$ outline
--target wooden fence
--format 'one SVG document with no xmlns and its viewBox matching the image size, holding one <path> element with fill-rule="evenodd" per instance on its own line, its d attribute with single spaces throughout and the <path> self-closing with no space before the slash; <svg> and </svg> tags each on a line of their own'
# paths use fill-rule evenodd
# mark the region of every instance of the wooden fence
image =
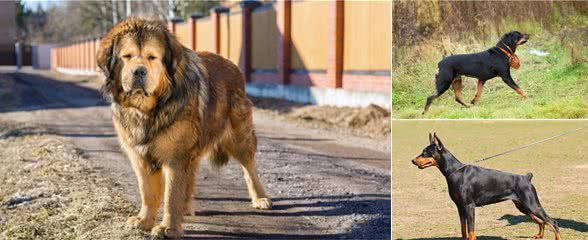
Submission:
<svg viewBox="0 0 588 240">
<path fill-rule="evenodd" d="M 347 90 L 390 93 L 391 89 L 390 67 L 391 63 L 391 1 L 279 1 L 269 4 L 263 4 L 253 1 L 244 1 L 234 8 L 217 7 L 210 10 L 210 16 L 204 17 L 200 14 L 194 14 L 186 21 L 169 21 L 168 27 L 181 43 L 192 50 L 216 52 L 239 65 L 248 83 L 262 83 L 349 89 Z M 97 72 L 95 56 L 100 39 L 91 39 L 51 49 L 52 69 L 67 69 L 85 72 Z"/>
</svg>

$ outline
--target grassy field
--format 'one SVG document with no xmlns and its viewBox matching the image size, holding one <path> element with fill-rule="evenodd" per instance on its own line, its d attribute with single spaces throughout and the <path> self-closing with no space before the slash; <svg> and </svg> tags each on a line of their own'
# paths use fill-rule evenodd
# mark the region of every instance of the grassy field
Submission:
<svg viewBox="0 0 588 240">
<path fill-rule="evenodd" d="M 511 120 L 491 121 L 455 121 L 451 120 L 419 121 L 394 120 L 392 129 L 393 223 L 393 239 L 454 239 L 461 236 L 459 219 L 456 207 L 449 197 L 446 182 L 439 170 L 433 167 L 419 171 L 410 161 L 428 145 L 428 131 L 436 131 L 446 147 L 459 159 L 465 163 L 541 139 L 556 135 L 565 131 L 588 125 L 587 120 L 569 121 L 515 121 Z M 538 191 L 541 202 L 547 213 L 559 222 L 562 239 L 588 239 L 588 151 L 588 129 L 478 164 L 481 166 L 519 174 L 530 172 L 534 174 L 533 182 Z M 476 209 L 476 230 L 479 239 L 525 239 L 537 233 L 537 225 L 516 209 L 512 202 L 508 201 Z M 546 230 L 545 239 L 553 239 L 553 233 Z"/>
<path fill-rule="evenodd" d="M 569 49 L 564 47 L 557 35 L 545 32 L 536 24 L 522 25 L 512 25 L 512 29 L 517 29 L 524 32 L 531 33 L 530 41 L 517 49 L 517 54 L 521 60 L 521 66 L 519 70 L 511 70 L 513 78 L 518 81 L 520 87 L 529 94 L 529 99 L 523 99 L 504 83 L 499 77 L 489 80 L 484 88 L 484 93 L 478 105 L 469 108 L 465 108 L 455 102 L 453 93 L 451 89 L 433 103 L 429 112 L 426 116 L 421 115 L 427 96 L 434 94 L 434 77 L 437 72 L 437 63 L 444 57 L 440 49 L 451 49 L 453 54 L 469 53 L 483 51 L 495 45 L 498 38 L 483 41 L 471 40 L 469 44 L 464 43 L 445 41 L 439 41 L 430 46 L 423 46 L 410 49 L 394 49 L 395 53 L 401 55 L 393 70 L 393 119 L 418 118 L 581 118 L 588 118 L 588 78 L 588 64 L 581 62 L 572 64 L 572 54 Z M 468 104 L 475 94 L 476 79 L 464 77 L 464 98 Z M 530 50 L 536 50 L 547 52 L 547 56 L 531 55 Z"/>
</svg>

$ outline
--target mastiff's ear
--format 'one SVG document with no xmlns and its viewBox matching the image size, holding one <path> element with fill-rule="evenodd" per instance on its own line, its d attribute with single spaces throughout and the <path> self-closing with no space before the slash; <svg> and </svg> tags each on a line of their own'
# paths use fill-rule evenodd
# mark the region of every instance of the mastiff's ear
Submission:
<svg viewBox="0 0 588 240">
<path fill-rule="evenodd" d="M 117 63 L 118 59 L 116 55 L 118 50 L 116 49 L 118 42 L 117 38 L 112 36 L 107 36 L 101 40 L 100 47 L 97 53 L 97 65 L 103 72 L 108 81 L 112 81 L 112 75 L 115 70 L 115 67 Z"/>
<path fill-rule="evenodd" d="M 182 44 L 170 33 L 166 30 L 165 35 L 166 53 L 164 57 L 164 63 L 166 67 L 168 75 L 171 79 L 172 84 L 176 84 L 174 79 L 179 79 L 183 77 L 177 75 L 182 75 L 182 70 L 186 70 L 184 64 L 186 64 L 186 59 L 184 59 L 183 48 Z"/>
</svg>

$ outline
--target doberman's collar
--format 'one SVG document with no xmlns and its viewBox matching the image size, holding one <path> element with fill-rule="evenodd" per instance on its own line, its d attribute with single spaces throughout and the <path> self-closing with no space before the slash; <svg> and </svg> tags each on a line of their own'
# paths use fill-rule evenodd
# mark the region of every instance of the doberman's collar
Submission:
<svg viewBox="0 0 588 240">
<path fill-rule="evenodd" d="M 498 47 L 509 59 L 509 64 L 512 68 L 517 69 L 519 69 L 520 65 L 520 61 L 518 57 L 510 47 L 501 41 L 500 43 L 506 47 L 509 51 L 507 51 L 503 48 L 502 47 Z"/>
</svg>

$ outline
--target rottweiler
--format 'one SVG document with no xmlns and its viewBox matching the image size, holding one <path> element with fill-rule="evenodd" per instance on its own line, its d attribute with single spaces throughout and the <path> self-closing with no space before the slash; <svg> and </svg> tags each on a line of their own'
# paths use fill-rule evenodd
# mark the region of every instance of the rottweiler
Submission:
<svg viewBox="0 0 588 240">
<path fill-rule="evenodd" d="M 431 166 L 436 166 L 446 178 L 450 197 L 457 206 L 461 224 L 462 239 L 476 240 L 475 227 L 475 208 L 508 200 L 512 200 L 518 210 L 527 215 L 539 225 L 539 233 L 532 238 L 543 238 L 546 224 L 554 231 L 556 240 L 560 240 L 559 228 L 555 220 L 549 217 L 541 205 L 535 188 L 531 182 L 533 176 L 530 172 L 525 175 L 519 175 L 462 163 L 446 148 L 436 134 L 429 134 L 429 145 L 411 162 L 421 170 Z"/>
<path fill-rule="evenodd" d="M 520 66 L 519 60 L 515 53 L 518 46 L 526 43 L 529 39 L 529 34 L 514 31 L 504 34 L 496 46 L 480 53 L 454 55 L 446 57 L 438 63 L 438 72 L 435 77 L 436 92 L 427 98 L 425 108 L 423 115 L 428 111 L 430 106 L 433 101 L 444 93 L 452 86 L 455 93 L 455 100 L 465 107 L 469 107 L 462 98 L 461 93 L 463 85 L 461 76 L 473 77 L 478 79 L 477 88 L 477 92 L 470 104 L 477 104 L 482 94 L 483 87 L 486 81 L 495 77 L 500 76 L 505 83 L 523 97 L 527 99 L 527 94 L 519 87 L 511 77 L 510 68 L 512 67 L 516 69 Z"/>
</svg>

